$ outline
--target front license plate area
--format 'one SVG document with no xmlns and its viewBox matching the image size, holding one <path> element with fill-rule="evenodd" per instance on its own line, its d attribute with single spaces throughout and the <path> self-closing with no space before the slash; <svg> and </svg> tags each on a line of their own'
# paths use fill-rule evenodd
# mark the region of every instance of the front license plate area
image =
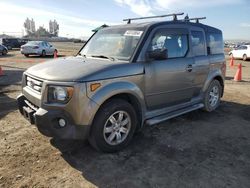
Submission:
<svg viewBox="0 0 250 188">
<path fill-rule="evenodd" d="M 35 122 L 34 119 L 34 115 L 35 111 L 29 107 L 25 106 L 23 106 L 23 116 L 32 124 L 36 123 Z"/>
</svg>

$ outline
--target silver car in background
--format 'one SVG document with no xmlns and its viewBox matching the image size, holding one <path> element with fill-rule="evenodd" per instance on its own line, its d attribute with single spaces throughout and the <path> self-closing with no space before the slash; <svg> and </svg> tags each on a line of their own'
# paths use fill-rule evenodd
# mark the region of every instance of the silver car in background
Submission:
<svg viewBox="0 0 250 188">
<path fill-rule="evenodd" d="M 26 44 L 21 46 L 21 50 L 20 50 L 23 55 L 27 57 L 30 55 L 39 55 L 43 57 L 45 57 L 47 55 L 54 55 L 52 54 L 57 53 L 57 49 L 54 46 L 47 42 L 43 41 L 31 41 Z"/>
</svg>

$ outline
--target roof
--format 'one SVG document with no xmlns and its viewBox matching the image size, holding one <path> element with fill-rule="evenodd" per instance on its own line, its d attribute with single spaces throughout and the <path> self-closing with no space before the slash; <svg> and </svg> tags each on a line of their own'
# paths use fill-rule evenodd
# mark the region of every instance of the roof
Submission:
<svg viewBox="0 0 250 188">
<path fill-rule="evenodd" d="M 113 28 L 127 28 L 125 27 L 132 28 L 130 27 L 135 28 L 137 27 L 144 28 L 154 27 L 162 25 L 178 25 L 190 27 L 190 26 L 194 26 L 199 27 L 203 29 L 207 32 L 220 33 L 222 33 L 221 30 L 217 29 L 218 28 L 213 27 L 200 23 L 195 23 L 187 21 L 182 21 L 178 20 L 176 21 L 158 21 L 146 22 L 142 22 L 136 23 L 136 22 L 128 24 L 124 24 L 120 25 L 110 26 Z"/>
</svg>

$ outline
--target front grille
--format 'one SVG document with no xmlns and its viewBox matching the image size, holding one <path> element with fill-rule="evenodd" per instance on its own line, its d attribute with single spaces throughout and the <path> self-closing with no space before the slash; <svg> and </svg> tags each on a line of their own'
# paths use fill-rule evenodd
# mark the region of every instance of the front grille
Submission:
<svg viewBox="0 0 250 188">
<path fill-rule="evenodd" d="M 33 90 L 38 92 L 41 93 L 42 86 L 43 82 L 37 79 L 35 79 L 29 76 L 26 76 L 26 86 L 32 89 Z"/>
</svg>

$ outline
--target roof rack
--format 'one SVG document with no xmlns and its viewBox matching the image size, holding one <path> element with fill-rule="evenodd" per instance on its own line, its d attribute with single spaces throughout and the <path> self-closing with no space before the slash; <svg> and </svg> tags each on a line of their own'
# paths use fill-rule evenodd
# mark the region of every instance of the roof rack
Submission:
<svg viewBox="0 0 250 188">
<path fill-rule="evenodd" d="M 180 21 L 184 21 L 188 22 L 194 20 L 197 22 L 195 23 L 199 23 L 199 20 L 203 20 L 207 18 L 206 17 L 202 17 L 192 18 L 188 18 L 188 16 L 187 16 L 182 20 Z"/>
<path fill-rule="evenodd" d="M 177 21 L 178 20 L 177 17 L 178 16 L 184 15 L 184 13 L 175 13 L 171 14 L 163 15 L 156 16 L 142 17 L 135 18 L 131 18 L 123 19 L 123 21 L 127 21 L 127 24 L 130 24 L 132 20 L 136 20 L 147 19 L 157 18 L 168 17 L 173 16 L 173 21 Z"/>
</svg>

